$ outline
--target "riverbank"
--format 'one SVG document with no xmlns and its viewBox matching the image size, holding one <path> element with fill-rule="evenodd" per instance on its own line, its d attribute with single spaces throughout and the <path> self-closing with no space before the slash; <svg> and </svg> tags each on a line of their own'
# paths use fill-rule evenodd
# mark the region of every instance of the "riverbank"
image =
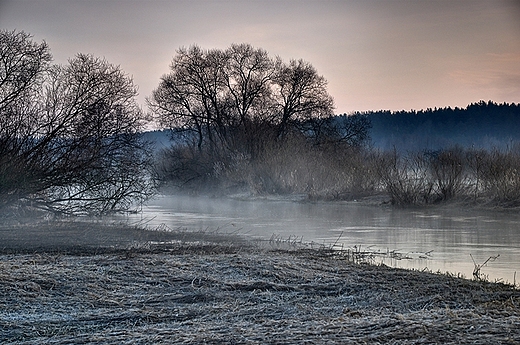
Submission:
<svg viewBox="0 0 520 345">
<path fill-rule="evenodd" d="M 507 285 L 472 281 L 446 275 L 404 270 L 353 262 L 351 254 L 332 251 L 326 248 L 311 249 L 285 242 L 254 244 L 230 235 L 211 233 L 163 233 L 111 227 L 99 230 L 82 225 L 66 233 L 67 225 L 62 225 L 67 236 L 89 233 L 83 240 L 67 246 L 50 246 L 51 241 L 37 244 L 36 233 L 46 234 L 44 227 L 33 230 L 31 245 L 8 249 L 4 244 L 0 258 L 0 342 L 4 344 L 23 344 L 46 343 L 60 344 L 189 343 L 211 344 L 322 343 L 418 344 L 435 343 L 458 344 L 520 343 L 520 292 Z M 52 237 L 61 238 L 58 230 Z"/>
</svg>

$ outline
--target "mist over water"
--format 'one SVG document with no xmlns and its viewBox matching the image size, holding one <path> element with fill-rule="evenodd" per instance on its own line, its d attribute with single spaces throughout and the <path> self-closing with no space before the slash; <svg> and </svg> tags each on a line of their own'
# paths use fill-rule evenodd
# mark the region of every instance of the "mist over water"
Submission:
<svg viewBox="0 0 520 345">
<path fill-rule="evenodd" d="M 512 283 L 518 271 L 517 284 L 520 279 L 520 215 L 513 212 L 474 210 L 454 208 L 402 209 L 364 205 L 355 203 L 323 202 L 314 203 L 283 200 L 255 200 L 215 199 L 204 197 L 174 196 L 160 196 L 144 207 L 142 213 L 128 216 L 129 220 L 141 223 L 152 229 L 165 225 L 173 230 L 200 231 L 219 231 L 223 233 L 236 233 L 247 237 L 265 239 L 294 239 L 321 244 L 335 244 L 343 247 L 382 252 L 395 251 L 408 258 L 400 260 L 380 257 L 378 261 L 390 266 L 456 273 L 461 273 L 471 279 L 474 266 L 471 255 L 477 264 L 481 264 L 491 256 L 501 256 L 483 267 L 481 272 L 493 281 L 498 279 Z"/>
</svg>

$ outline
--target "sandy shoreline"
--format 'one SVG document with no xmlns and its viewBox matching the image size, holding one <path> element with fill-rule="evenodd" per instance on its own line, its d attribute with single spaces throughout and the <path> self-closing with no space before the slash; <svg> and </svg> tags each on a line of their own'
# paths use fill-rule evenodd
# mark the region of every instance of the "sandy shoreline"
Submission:
<svg viewBox="0 0 520 345">
<path fill-rule="evenodd" d="M 179 238 L 159 239 L 165 234 L 141 233 L 136 230 L 120 248 L 110 242 L 121 229 L 111 232 L 105 229 L 104 246 L 89 247 L 84 243 L 62 248 L 41 246 L 31 250 L 10 250 L 4 245 L 0 259 L 0 344 L 30 344 L 41 343 L 64 344 L 186 343 L 215 344 L 345 344 L 425 344 L 435 343 L 458 344 L 520 344 L 520 291 L 505 285 L 471 281 L 445 275 L 395 269 L 373 265 L 352 263 L 349 257 L 326 250 L 313 250 L 252 245 L 224 235 L 198 233 L 189 238 L 187 234 L 167 235 Z"/>
</svg>

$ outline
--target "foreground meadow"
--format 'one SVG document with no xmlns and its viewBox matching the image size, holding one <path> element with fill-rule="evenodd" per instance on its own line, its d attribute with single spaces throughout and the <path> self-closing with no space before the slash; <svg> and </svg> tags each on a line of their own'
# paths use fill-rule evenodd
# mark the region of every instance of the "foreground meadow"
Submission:
<svg viewBox="0 0 520 345">
<path fill-rule="evenodd" d="M 234 236 L 205 233 L 143 231 L 133 228 L 95 224 L 42 224 L 25 229 L 25 236 L 19 236 L 23 226 L 0 227 L 2 242 L 0 261 L 0 344 L 154 344 L 189 343 L 212 344 L 315 344 L 319 343 L 400 344 L 516 344 L 520 342 L 520 291 L 508 285 L 473 281 L 446 275 L 397 269 L 360 263 L 352 254 L 285 243 L 251 243 Z"/>
</svg>

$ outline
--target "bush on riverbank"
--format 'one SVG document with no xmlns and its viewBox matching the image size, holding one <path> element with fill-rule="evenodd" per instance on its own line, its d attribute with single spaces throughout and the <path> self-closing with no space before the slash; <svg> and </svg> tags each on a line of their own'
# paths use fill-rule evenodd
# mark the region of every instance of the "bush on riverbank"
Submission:
<svg viewBox="0 0 520 345">
<path fill-rule="evenodd" d="M 393 204 L 402 205 L 424 205 L 456 200 L 480 204 L 490 204 L 506 207 L 515 207 L 520 205 L 520 145 L 506 150 L 493 149 L 489 151 L 483 150 L 463 149 L 459 147 L 436 151 L 400 155 L 395 152 L 382 156 L 378 171 L 386 190 L 390 197 Z"/>
<path fill-rule="evenodd" d="M 240 153 L 224 156 L 215 156 L 203 151 L 193 149 L 186 145 L 178 145 L 162 153 L 158 158 L 161 168 L 158 177 L 164 185 L 173 184 L 184 190 L 200 193 L 209 190 L 214 193 L 232 193 L 240 190 L 256 195 L 269 195 L 305 194 L 311 199 L 348 200 L 377 195 L 386 195 L 392 204 L 400 206 L 437 204 L 452 201 L 461 201 L 465 203 L 493 205 L 504 207 L 515 207 L 520 205 L 520 145 L 505 149 L 480 150 L 451 147 L 444 150 L 402 153 L 396 151 L 384 152 L 364 147 L 357 147 L 330 142 L 318 145 L 302 135 L 295 135 L 282 144 L 275 141 L 265 143 L 255 158 Z"/>
<path fill-rule="evenodd" d="M 282 142 L 275 140 L 266 140 L 255 156 L 245 154 L 239 150 L 231 150 L 225 154 L 215 154 L 186 145 L 180 144 L 162 152 L 158 157 L 158 179 L 165 185 L 173 185 L 185 190 L 196 192 L 211 191 L 225 193 L 229 191 L 233 192 L 238 190 L 247 191 L 255 195 L 285 194 L 307 194 L 310 198 L 332 199 L 343 199 L 375 193 L 379 178 L 375 175 L 374 156 L 371 152 L 360 147 L 334 142 L 316 143 L 300 133 L 293 133 Z"/>
</svg>

